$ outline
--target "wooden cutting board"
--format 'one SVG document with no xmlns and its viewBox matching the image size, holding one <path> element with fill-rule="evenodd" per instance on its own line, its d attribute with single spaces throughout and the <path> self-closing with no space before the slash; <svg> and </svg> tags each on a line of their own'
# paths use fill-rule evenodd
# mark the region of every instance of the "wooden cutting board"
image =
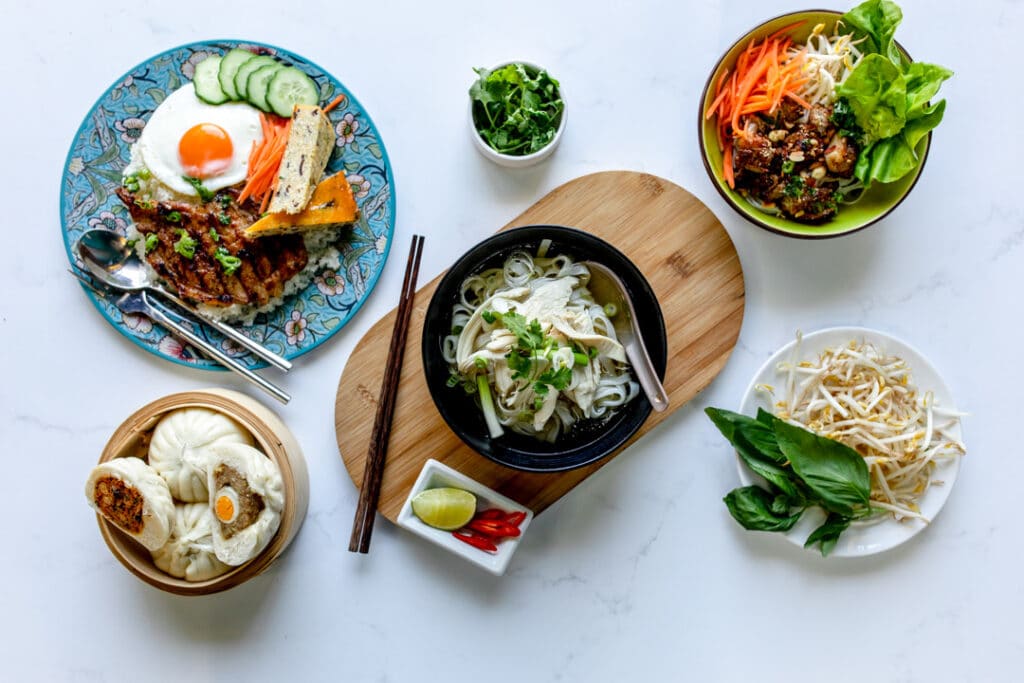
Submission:
<svg viewBox="0 0 1024 683">
<path fill-rule="evenodd" d="M 684 189 L 664 179 L 638 172 L 612 171 L 583 176 L 558 187 L 501 229 L 541 223 L 563 225 L 584 229 L 616 246 L 638 266 L 658 296 L 666 326 L 668 345 L 667 373 L 663 383 L 670 397 L 670 408 L 662 413 L 653 413 L 625 447 L 667 418 L 709 384 L 725 364 L 738 338 L 744 309 L 744 283 L 740 262 L 728 234 L 710 210 Z M 442 274 L 417 291 L 412 313 L 378 510 L 393 523 L 427 458 L 440 461 L 532 509 L 537 515 L 622 451 L 583 469 L 551 474 L 519 472 L 494 463 L 475 453 L 448 428 L 433 404 L 425 381 L 420 349 L 424 314 Z M 357 488 L 361 482 L 396 311 L 392 311 L 370 329 L 355 348 L 342 373 L 336 396 L 335 423 L 338 446 L 347 469 Z M 428 234 L 425 249 L 452 249 L 454 254 L 472 246 L 432 243 Z"/>
</svg>

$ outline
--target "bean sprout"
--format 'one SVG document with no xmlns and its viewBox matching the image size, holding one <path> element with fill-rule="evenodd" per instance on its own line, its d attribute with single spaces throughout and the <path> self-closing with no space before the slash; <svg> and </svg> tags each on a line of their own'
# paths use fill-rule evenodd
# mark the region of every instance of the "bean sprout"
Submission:
<svg viewBox="0 0 1024 683">
<path fill-rule="evenodd" d="M 778 371 L 785 376 L 782 397 L 774 403 L 775 414 L 780 418 L 851 446 L 864 457 L 871 475 L 871 506 L 888 513 L 896 520 L 917 519 L 929 522 L 920 512 L 919 501 L 929 487 L 944 484 L 933 478 L 938 463 L 964 455 L 966 448 L 952 433 L 963 413 L 938 407 L 932 391 L 921 391 L 912 381 L 910 368 L 903 359 L 886 353 L 867 341 L 852 341 L 843 347 L 825 349 L 815 361 L 799 360 L 802 335 L 798 334 L 791 358 L 779 364 Z M 774 388 L 760 384 L 758 388 L 774 396 Z"/>
</svg>

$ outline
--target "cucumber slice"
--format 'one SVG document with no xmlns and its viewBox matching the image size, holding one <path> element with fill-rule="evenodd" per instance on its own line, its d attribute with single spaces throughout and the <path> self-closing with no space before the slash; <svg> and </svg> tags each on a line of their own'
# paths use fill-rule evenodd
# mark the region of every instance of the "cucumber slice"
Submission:
<svg viewBox="0 0 1024 683">
<path fill-rule="evenodd" d="M 227 53 L 223 58 L 221 62 L 218 77 L 221 88 L 230 100 L 238 100 L 240 98 L 235 87 L 234 79 L 239 69 L 245 62 L 254 57 L 252 53 L 246 50 L 238 48 L 234 48 Z"/>
<path fill-rule="evenodd" d="M 219 84 L 218 76 L 222 61 L 222 56 L 211 56 L 196 64 L 194 72 L 193 83 L 197 97 L 207 103 L 216 105 L 227 101 L 228 97 Z"/>
<path fill-rule="evenodd" d="M 285 117 L 291 117 L 294 105 L 298 104 L 315 105 L 319 104 L 319 89 L 313 80 L 305 73 L 294 67 L 283 67 L 273 78 L 269 83 L 266 98 L 267 103 L 276 114 Z"/>
<path fill-rule="evenodd" d="M 234 81 L 235 89 L 239 99 L 248 100 L 247 85 L 248 77 L 254 72 L 263 66 L 272 65 L 276 63 L 272 57 L 264 55 L 253 56 L 253 57 L 242 64 L 235 75 Z"/>
<path fill-rule="evenodd" d="M 286 68 L 276 63 L 258 69 L 250 75 L 247 81 L 247 99 L 249 103 L 264 111 L 270 111 L 270 107 L 267 102 L 266 97 L 269 84 L 279 71 Z"/>
</svg>

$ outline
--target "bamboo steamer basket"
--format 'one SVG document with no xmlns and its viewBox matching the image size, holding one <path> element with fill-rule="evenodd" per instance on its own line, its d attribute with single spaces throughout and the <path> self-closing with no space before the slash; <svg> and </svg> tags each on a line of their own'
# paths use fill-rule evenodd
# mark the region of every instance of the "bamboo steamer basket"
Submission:
<svg viewBox="0 0 1024 683">
<path fill-rule="evenodd" d="M 205 581 L 191 582 L 166 574 L 155 565 L 148 550 L 97 513 L 97 519 L 101 534 L 112 553 L 131 573 L 152 586 L 171 593 L 190 596 L 211 594 L 233 588 L 262 573 L 286 550 L 299 531 L 306 515 L 309 497 L 308 469 L 301 449 L 293 434 L 278 416 L 253 398 L 239 392 L 217 388 L 209 388 L 168 395 L 145 405 L 130 416 L 117 428 L 102 452 L 99 463 L 120 457 L 139 457 L 145 459 L 151 434 L 157 423 L 167 414 L 177 409 L 199 407 L 216 411 L 230 417 L 251 433 L 258 447 L 277 464 L 283 478 L 285 498 L 280 527 L 265 549 L 253 559 L 217 577 Z"/>
</svg>

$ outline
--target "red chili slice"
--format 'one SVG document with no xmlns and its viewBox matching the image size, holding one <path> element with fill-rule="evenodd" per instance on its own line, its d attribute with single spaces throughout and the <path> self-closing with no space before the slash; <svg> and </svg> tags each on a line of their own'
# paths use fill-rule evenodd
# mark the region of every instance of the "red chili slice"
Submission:
<svg viewBox="0 0 1024 683">
<path fill-rule="evenodd" d="M 518 528 L 526 518 L 526 513 L 524 512 L 518 511 L 510 513 L 505 517 L 505 521 L 510 524 Z"/>
<path fill-rule="evenodd" d="M 497 552 L 497 546 L 492 542 L 486 538 L 474 534 L 455 532 L 451 534 L 456 538 L 474 547 L 487 552 Z"/>
<path fill-rule="evenodd" d="M 469 529 L 492 538 L 497 539 L 519 536 L 521 532 L 518 527 L 509 524 L 503 521 L 493 520 L 474 519 L 467 525 Z"/>
</svg>

